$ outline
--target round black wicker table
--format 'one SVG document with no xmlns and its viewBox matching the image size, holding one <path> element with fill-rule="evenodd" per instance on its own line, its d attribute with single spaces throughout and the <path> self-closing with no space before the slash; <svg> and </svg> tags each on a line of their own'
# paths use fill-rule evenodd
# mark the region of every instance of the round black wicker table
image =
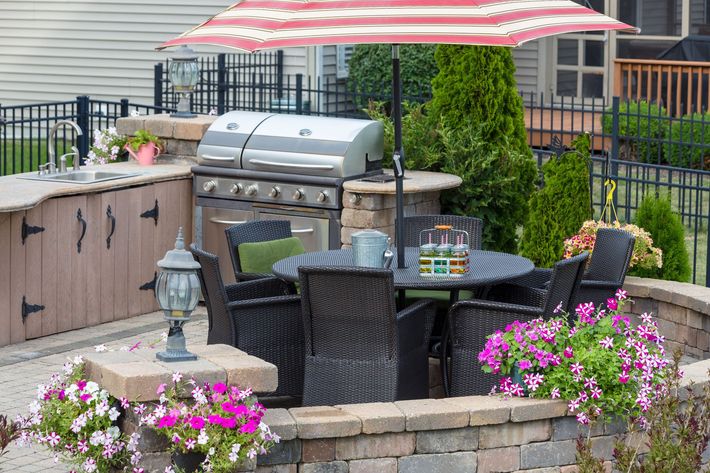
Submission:
<svg viewBox="0 0 710 473">
<path fill-rule="evenodd" d="M 491 285 L 525 275 L 533 271 L 534 265 L 529 259 L 519 256 L 510 254 L 478 250 L 470 251 L 470 270 L 461 277 L 420 277 L 418 263 L 419 249 L 414 247 L 406 247 L 405 252 L 405 258 L 406 268 L 396 268 L 396 260 L 392 262 L 392 267 L 395 289 L 406 289 L 457 290 Z M 306 253 L 281 260 L 273 265 L 272 270 L 275 275 L 287 281 L 293 282 L 298 281 L 298 266 L 353 266 L 353 250 L 347 249 L 325 251 Z"/>
</svg>

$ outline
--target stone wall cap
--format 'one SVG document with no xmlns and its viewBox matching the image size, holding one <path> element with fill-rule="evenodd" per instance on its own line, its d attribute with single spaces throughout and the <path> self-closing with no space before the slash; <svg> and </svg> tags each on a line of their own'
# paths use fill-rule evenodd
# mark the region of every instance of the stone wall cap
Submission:
<svg viewBox="0 0 710 473">
<path fill-rule="evenodd" d="M 405 415 L 394 403 L 388 402 L 381 402 L 377 403 L 370 403 L 339 405 L 335 406 L 337 408 L 360 419 L 362 423 L 362 433 L 367 434 L 376 434 L 392 432 L 402 432 L 405 428 Z"/>
<path fill-rule="evenodd" d="M 296 422 L 299 438 L 306 439 L 344 437 L 357 435 L 362 432 L 362 424 L 359 418 L 342 410 L 329 406 L 320 406 L 316 407 L 299 407 L 289 409 L 289 412 Z"/>
<path fill-rule="evenodd" d="M 425 171 L 412 171 L 406 170 L 403 184 L 404 194 L 427 192 L 455 188 L 461 185 L 462 181 L 460 177 L 450 174 Z M 353 193 L 392 194 L 396 194 L 395 181 L 383 183 L 357 180 L 348 180 L 343 185 L 344 190 Z M 384 169 L 385 174 L 393 174 L 392 169 Z"/>
<path fill-rule="evenodd" d="M 415 400 L 396 401 L 395 404 L 404 414 L 406 419 L 406 431 L 430 430 L 447 429 L 464 427 L 469 425 L 470 418 L 468 410 L 440 399 L 421 399 Z"/>
<path fill-rule="evenodd" d="M 296 422 L 287 409 L 281 408 L 269 408 L 262 419 L 262 421 L 270 427 L 271 431 L 278 435 L 282 441 L 286 441 L 294 439 L 298 436 L 298 432 Z"/>
</svg>

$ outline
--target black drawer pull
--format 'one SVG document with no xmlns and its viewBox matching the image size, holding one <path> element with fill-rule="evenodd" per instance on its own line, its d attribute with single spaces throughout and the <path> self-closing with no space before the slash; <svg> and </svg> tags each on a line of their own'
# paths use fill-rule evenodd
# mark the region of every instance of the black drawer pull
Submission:
<svg viewBox="0 0 710 473">
<path fill-rule="evenodd" d="M 87 223 L 85 219 L 82 217 L 82 213 L 80 207 L 77 212 L 77 218 L 80 223 L 81 221 L 82 227 L 82 231 L 79 239 L 77 243 L 77 252 L 80 253 L 81 249 L 82 241 L 85 235 L 87 227 Z"/>
<path fill-rule="evenodd" d="M 111 220 L 111 229 L 109 234 L 106 240 L 107 249 L 110 249 L 111 242 L 111 238 L 115 231 L 116 220 L 112 213 L 112 210 L 110 205 L 108 205 L 107 208 L 106 213 L 107 217 Z"/>
</svg>

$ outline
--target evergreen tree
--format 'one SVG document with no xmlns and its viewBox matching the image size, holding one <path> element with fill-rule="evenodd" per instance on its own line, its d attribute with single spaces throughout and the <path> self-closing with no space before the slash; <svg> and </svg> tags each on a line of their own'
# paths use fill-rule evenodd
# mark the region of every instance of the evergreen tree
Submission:
<svg viewBox="0 0 710 473">
<path fill-rule="evenodd" d="M 669 195 L 661 197 L 655 196 L 645 197 L 636 212 L 634 223 L 650 233 L 654 246 L 661 249 L 663 263 L 661 268 L 646 269 L 642 268 L 635 268 L 629 273 L 636 276 L 685 282 L 689 281 L 691 272 L 688 253 L 685 243 L 685 230 L 679 215 L 672 210 Z"/>
<path fill-rule="evenodd" d="M 574 150 L 566 152 L 559 157 L 553 157 L 543 165 L 544 187 L 535 192 L 530 201 L 530 210 L 521 241 L 521 254 L 529 258 L 539 267 L 549 267 L 562 258 L 564 251 L 563 241 L 577 233 L 584 222 L 592 217 L 590 198 L 589 176 L 590 142 L 589 135 L 581 135 L 572 143 Z"/>
<path fill-rule="evenodd" d="M 510 145 L 514 150 L 532 156 L 528 145 L 524 120 L 523 103 L 518 91 L 514 75 L 515 69 L 511 49 L 503 47 L 448 45 L 438 45 L 435 56 L 440 73 L 432 80 L 432 91 L 431 114 L 448 126 L 455 126 L 469 120 L 474 124 L 482 124 L 484 139 L 494 143 L 503 143 L 503 137 L 507 137 Z"/>
</svg>

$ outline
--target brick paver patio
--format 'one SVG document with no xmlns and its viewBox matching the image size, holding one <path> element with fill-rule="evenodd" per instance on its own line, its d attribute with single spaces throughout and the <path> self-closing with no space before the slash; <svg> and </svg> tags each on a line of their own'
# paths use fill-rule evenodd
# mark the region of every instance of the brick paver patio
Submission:
<svg viewBox="0 0 710 473">
<path fill-rule="evenodd" d="M 27 413 L 27 406 L 34 398 L 37 384 L 46 382 L 52 373 L 59 371 L 67 358 L 94 351 L 94 345 L 105 344 L 110 350 L 117 350 L 124 346 L 131 346 L 138 342 L 145 344 L 159 340 L 162 333 L 167 331 L 167 323 L 163 321 L 162 311 L 50 336 L 0 348 L 0 413 L 6 414 L 13 420 L 17 414 Z M 67 467 L 61 463 L 55 464 L 51 455 L 44 449 L 19 448 L 12 446 L 4 457 L 0 458 L 0 471 L 25 473 L 70 471 Z M 184 331 L 188 341 L 188 350 L 191 344 L 206 344 L 207 326 L 206 309 L 199 306 L 193 315 L 195 319 L 186 325 Z"/>
</svg>

